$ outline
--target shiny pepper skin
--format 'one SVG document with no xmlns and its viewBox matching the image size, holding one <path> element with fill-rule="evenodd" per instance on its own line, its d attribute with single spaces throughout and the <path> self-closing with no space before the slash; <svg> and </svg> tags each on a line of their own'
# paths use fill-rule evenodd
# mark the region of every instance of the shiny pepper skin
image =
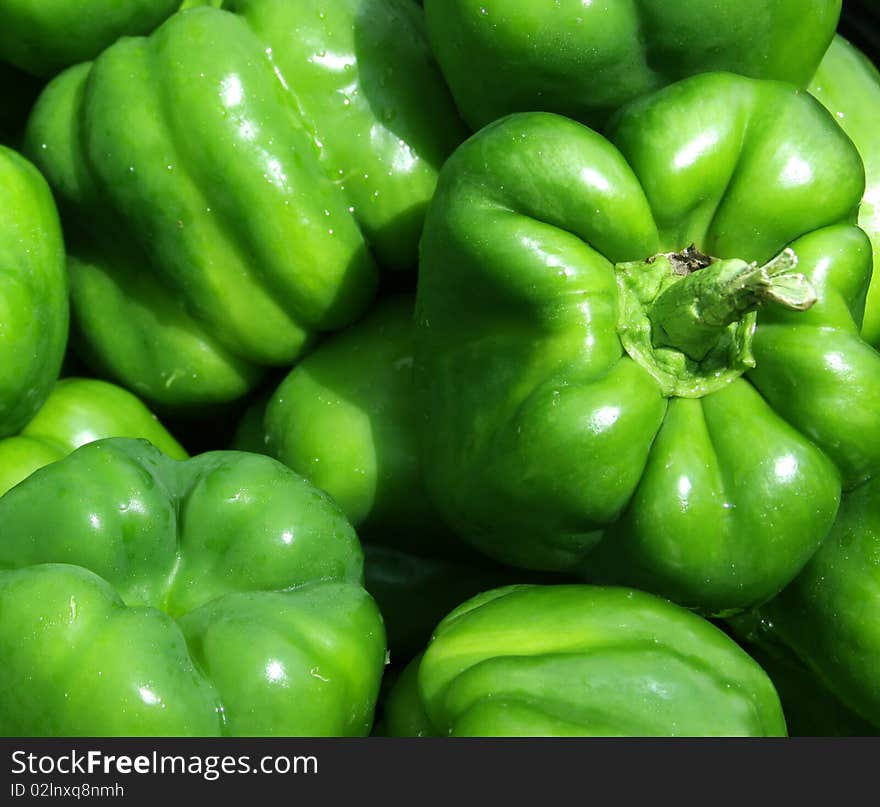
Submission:
<svg viewBox="0 0 880 807">
<path fill-rule="evenodd" d="M 0 440 L 0 496 L 38 469 L 62 458 L 89 442 L 112 437 L 145 438 L 171 458 L 181 460 L 188 454 L 143 403 L 127 390 L 102 380 L 83 378 L 66 378 L 57 382 L 48 398 L 34 418 L 17 434 Z"/>
<path fill-rule="evenodd" d="M 0 499 L 0 659 L 0 734 L 9 736 L 225 736 L 362 735 L 369 732 L 385 658 L 384 631 L 378 609 L 362 587 L 362 552 L 354 531 L 330 498 L 269 457 L 238 452 L 212 452 L 178 463 L 145 442 L 118 438 L 89 443 L 65 459 L 39 470 Z"/>
<path fill-rule="evenodd" d="M 682 81 L 625 108 L 604 137 L 573 121 L 546 113 L 522 113 L 492 123 L 460 147 L 444 168 L 422 239 L 416 326 L 416 384 L 425 411 L 423 468 L 434 505 L 461 536 L 495 558 L 530 568 L 577 571 L 592 581 L 631 584 L 710 614 L 731 613 L 770 599 L 797 575 L 828 534 L 842 494 L 880 472 L 880 357 L 859 335 L 871 268 L 871 244 L 855 220 L 864 189 L 864 169 L 854 146 L 815 99 L 785 84 L 707 73 Z M 809 310 L 790 310 L 772 301 L 722 327 L 704 359 L 656 337 L 706 335 L 701 311 L 679 299 L 679 308 L 657 308 L 663 289 L 691 289 L 708 273 L 796 260 L 796 270 L 781 278 L 780 294 L 809 287 L 816 296 Z M 688 249 L 719 259 L 696 271 L 685 268 Z M 713 304 L 735 299 L 710 289 Z"/>
<path fill-rule="evenodd" d="M 415 659 L 394 685 L 385 714 L 385 732 L 405 736 L 785 736 L 786 726 L 776 692 L 765 672 L 724 633 L 703 619 L 660 598 L 627 589 L 586 586 L 515 586 L 486 592 L 459 606 L 440 623 L 424 653 Z"/>
<path fill-rule="evenodd" d="M 859 210 L 859 225 L 871 239 L 875 266 L 880 266 L 880 140 L 876 137 L 880 124 L 880 73 L 867 57 L 843 38 L 838 35 L 831 44 L 808 89 L 834 116 L 836 121 L 856 145 L 864 163 L 866 175 L 866 188 Z M 862 330 L 865 340 L 875 347 L 880 347 L 880 272 L 875 272 L 868 293 Z"/>
<path fill-rule="evenodd" d="M 69 241 L 72 304 L 79 352 L 99 371 L 167 410 L 197 409 L 236 400 L 253 387 L 267 367 L 292 365 L 320 333 L 343 327 L 361 315 L 372 299 L 380 268 L 414 268 L 424 212 L 443 160 L 460 140 L 460 126 L 450 98 L 428 52 L 420 9 L 408 0 L 345 0 L 330 4 L 313 0 L 229 0 L 222 8 L 198 7 L 181 10 L 147 38 L 122 39 L 92 62 L 73 67 L 52 81 L 37 102 L 26 131 L 25 150 L 42 167 L 62 204 Z"/>
<path fill-rule="evenodd" d="M 556 112 L 593 126 L 602 126 L 615 111 L 627 103 L 691 75 L 713 71 L 727 71 L 755 78 L 780 80 L 806 87 L 833 36 L 841 10 L 841 0 L 598 0 L 424 0 L 430 42 L 465 120 L 475 129 L 513 112 L 540 111 Z"/>
<path fill-rule="evenodd" d="M 59 374 L 67 343 L 68 327 L 68 288 L 64 259 L 64 245 L 55 203 L 45 180 L 32 164 L 15 151 L 0 145 L 0 310 L 0 438 L 16 433 L 34 416 L 48 396 Z"/>
</svg>

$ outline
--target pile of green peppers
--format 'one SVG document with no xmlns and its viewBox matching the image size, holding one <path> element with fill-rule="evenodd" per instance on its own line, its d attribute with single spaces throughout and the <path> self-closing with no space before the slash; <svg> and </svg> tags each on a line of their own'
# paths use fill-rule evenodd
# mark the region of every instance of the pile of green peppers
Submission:
<svg viewBox="0 0 880 807">
<path fill-rule="evenodd" d="M 880 734 L 880 272 L 880 72 L 840 31 L 842 0 L 184 0 L 0 0 L 0 736 L 845 736 Z"/>
</svg>

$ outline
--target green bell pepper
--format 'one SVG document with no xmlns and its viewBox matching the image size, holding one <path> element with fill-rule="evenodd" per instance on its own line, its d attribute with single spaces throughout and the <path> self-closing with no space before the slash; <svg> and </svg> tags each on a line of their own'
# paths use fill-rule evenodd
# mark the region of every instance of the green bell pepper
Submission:
<svg viewBox="0 0 880 807">
<path fill-rule="evenodd" d="M 457 150 L 444 169 L 426 221 L 417 299 L 416 384 L 425 410 L 423 467 L 432 500 L 456 531 L 480 549 L 506 562 L 538 569 L 578 571 L 594 582 L 617 582 L 648 590 L 712 615 L 733 612 L 770 599 L 797 575 L 830 531 L 842 493 L 880 471 L 880 357 L 858 335 L 872 265 L 870 241 L 854 223 L 865 180 L 858 152 L 817 101 L 787 85 L 724 74 L 701 74 L 628 106 L 605 138 L 569 119 L 547 113 L 522 113 L 491 124 Z"/>
<path fill-rule="evenodd" d="M 110 437 L 125 437 L 146 439 L 173 459 L 185 459 L 187 454 L 156 417 L 137 397 L 123 388 L 95 379 L 67 378 L 57 382 L 46 402 L 32 420 L 17 435 L 0 440 L 0 496 L 41 467 L 61 459 L 86 443 Z"/>
<path fill-rule="evenodd" d="M 810 92 L 828 109 L 859 150 L 866 170 L 866 189 L 859 212 L 859 225 L 870 237 L 873 247 L 874 265 L 880 268 L 880 136 L 880 73 L 867 57 L 838 35 L 832 43 L 810 85 Z M 880 271 L 876 271 L 869 289 L 862 332 L 865 339 L 876 347 L 880 347 Z"/>
<path fill-rule="evenodd" d="M 452 536 L 428 498 L 419 458 L 417 409 L 412 387 L 413 298 L 401 296 L 382 300 L 366 318 L 326 341 L 294 368 L 269 399 L 264 418 L 261 422 L 258 407 L 245 413 L 237 440 L 239 446 L 267 451 L 336 499 L 365 542 L 365 587 L 376 600 L 385 620 L 392 660 L 408 659 L 421 649 L 440 619 L 458 603 L 484 590 L 512 583 L 532 582 L 536 575 L 502 566 L 480 556 Z"/>
<path fill-rule="evenodd" d="M 180 0 L 55 0 L 4 0 L 0 5 L 0 59 L 37 76 L 50 76 L 73 64 L 91 59 L 122 36 L 147 34 L 178 8 Z"/>
<path fill-rule="evenodd" d="M 378 609 L 361 586 L 362 552 L 354 531 L 331 499 L 272 458 L 237 452 L 211 452 L 184 462 L 173 461 L 146 442 L 117 438 L 88 444 L 62 460 L 41 469 L 0 498 L 0 659 L 0 734 L 25 736 L 186 735 L 363 735 L 369 731 L 384 664 L 384 632 Z"/>
<path fill-rule="evenodd" d="M 254 386 L 266 366 L 290 366 L 320 333 L 354 321 L 369 305 L 377 279 L 377 263 L 393 268 L 414 267 L 424 212 L 443 160 L 461 138 L 460 123 L 424 40 L 422 11 L 409 0 L 343 0 L 330 4 L 316 0 L 229 0 L 223 8 L 194 7 L 174 15 L 148 38 L 124 38 L 93 62 L 71 68 L 50 83 L 38 101 L 26 130 L 26 150 L 45 172 L 62 203 L 70 236 L 72 304 L 80 349 L 94 367 L 155 404 L 171 409 L 199 408 L 238 399 Z"/>
<path fill-rule="evenodd" d="M 757 644 L 774 643 L 786 648 L 816 675 L 819 680 L 845 704 L 865 720 L 880 729 L 880 681 L 877 674 L 877 661 L 880 656 L 880 482 L 872 481 L 844 497 L 838 518 L 829 537 L 799 576 L 777 597 L 747 617 L 750 640 Z"/>
<path fill-rule="evenodd" d="M 413 348 L 412 337 L 414 300 L 409 296 L 382 301 L 366 318 L 322 344 L 290 372 L 268 401 L 264 421 L 266 451 L 327 492 L 335 499 L 362 537 L 397 544 L 408 551 L 435 550 L 449 543 L 449 531 L 428 498 L 419 457 L 417 408 L 412 385 Z"/>
<path fill-rule="evenodd" d="M 67 342 L 68 324 L 68 295 L 62 235 L 53 197 L 44 179 L 31 163 L 16 152 L 0 146 L 0 256 L 0 438 L 16 433 L 31 419 L 47 398 L 59 374 Z"/>
<path fill-rule="evenodd" d="M 464 119 L 475 129 L 512 112 L 539 111 L 557 112 L 593 126 L 603 126 L 611 113 L 633 100 L 688 76 L 709 71 L 728 71 L 756 78 L 782 80 L 806 87 L 833 37 L 841 9 L 841 0 L 649 0 L 590 2 L 582 0 L 427 0 L 424 4 L 430 41 Z"/>
<path fill-rule="evenodd" d="M 657 597 L 633 590 L 587 586 L 517 586 L 486 592 L 459 606 L 440 623 L 423 656 L 416 658 L 393 687 L 384 714 L 384 730 L 392 735 L 567 736 L 785 736 L 786 726 L 777 695 L 765 672 L 721 630 L 694 614 Z"/>
</svg>

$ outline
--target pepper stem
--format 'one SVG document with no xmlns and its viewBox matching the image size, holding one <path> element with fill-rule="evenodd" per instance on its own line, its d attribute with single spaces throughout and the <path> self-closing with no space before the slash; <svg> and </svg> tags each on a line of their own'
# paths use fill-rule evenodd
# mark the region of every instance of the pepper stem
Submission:
<svg viewBox="0 0 880 807">
<path fill-rule="evenodd" d="M 764 266 L 736 259 L 715 261 L 691 270 L 664 290 L 650 306 L 647 312 L 652 325 L 652 340 L 655 347 L 671 346 L 697 361 L 703 360 L 716 344 L 726 328 L 766 303 L 774 303 L 791 310 L 804 311 L 816 303 L 817 295 L 813 285 L 803 274 L 794 272 L 799 260 L 793 250 L 788 248 Z"/>
</svg>

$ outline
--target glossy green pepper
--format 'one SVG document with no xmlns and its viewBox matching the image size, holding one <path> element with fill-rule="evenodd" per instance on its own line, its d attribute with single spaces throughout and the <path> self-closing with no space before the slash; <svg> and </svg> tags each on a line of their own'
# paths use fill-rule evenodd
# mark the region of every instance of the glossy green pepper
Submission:
<svg viewBox="0 0 880 807">
<path fill-rule="evenodd" d="M 92 442 L 60 461 L 39 470 L 0 499 L 0 659 L 0 734 L 13 736 L 364 735 L 370 729 L 385 657 L 383 625 L 375 604 L 361 586 L 362 553 L 353 529 L 331 499 L 272 458 L 238 452 L 211 452 L 181 463 L 170 459 L 146 442 L 119 438 Z"/>
<path fill-rule="evenodd" d="M 491 124 L 463 145 L 446 164 L 425 225 L 417 300 L 416 383 L 424 405 L 424 470 L 432 500 L 459 534 L 497 559 L 533 568 L 579 571 L 595 582 L 618 582 L 648 590 L 711 614 L 731 613 L 771 598 L 796 576 L 829 533 L 843 488 L 852 488 L 880 471 L 880 356 L 858 336 L 871 269 L 871 243 L 854 222 L 864 187 L 863 167 L 854 146 L 817 101 L 785 84 L 707 73 L 671 86 L 624 109 L 606 139 L 572 120 L 547 113 L 523 113 Z"/>
<path fill-rule="evenodd" d="M 823 682 L 845 705 L 880 729 L 880 681 L 877 674 L 877 661 L 880 656 L 880 482 L 872 481 L 844 497 L 839 516 L 829 537 L 804 570 L 780 595 L 750 616 L 751 640 L 757 644 L 774 643 L 787 648 Z"/>
<path fill-rule="evenodd" d="M 426 650 L 397 681 L 384 713 L 385 730 L 392 735 L 567 736 L 785 736 L 786 726 L 775 689 L 762 669 L 721 630 L 694 614 L 657 597 L 633 590 L 587 586 L 516 586 L 483 593 L 458 607 L 440 623 Z"/>
<path fill-rule="evenodd" d="M 293 369 L 269 399 L 264 420 L 266 451 L 333 496 L 361 535 L 376 538 L 383 544 L 396 542 L 408 551 L 433 550 L 447 542 L 449 533 L 428 497 L 420 465 L 418 438 L 419 415 L 412 389 L 414 299 L 407 296 L 382 301 L 368 316 L 345 331 L 330 338 Z"/>
<path fill-rule="evenodd" d="M 709 71 L 727 71 L 757 78 L 782 80 L 806 87 L 834 35 L 841 8 L 839 0 L 603 0 L 425 0 L 429 38 L 464 119 L 475 129 L 512 112 L 545 111 L 560 113 L 593 126 L 603 125 L 611 113 L 633 100 L 688 76 Z"/>
<path fill-rule="evenodd" d="M 0 5 L 0 61 L 6 61 L 34 75 L 51 76 L 67 66 L 93 58 L 122 36 L 147 34 L 180 6 L 180 0 L 29 0 L 4 0 Z"/>
<path fill-rule="evenodd" d="M 408 659 L 421 649 L 439 620 L 458 603 L 484 590 L 511 583 L 530 582 L 535 576 L 497 564 L 479 555 L 453 537 L 428 499 L 419 459 L 418 418 L 412 383 L 413 298 L 405 295 L 382 300 L 369 315 L 340 334 L 334 335 L 294 368 L 270 398 L 261 422 L 258 407 L 247 412 L 240 429 L 239 446 L 267 451 L 331 495 L 354 524 L 365 543 L 365 587 L 375 597 L 385 620 L 392 660 Z"/>
<path fill-rule="evenodd" d="M 101 380 L 81 378 L 67 378 L 57 382 L 49 397 L 36 415 L 17 435 L 0 440 L 0 496 L 39 468 L 63 458 L 81 446 L 97 440 L 112 437 L 125 437 L 146 439 L 172 459 L 185 459 L 187 454 L 156 417 L 136 396 L 122 388 Z"/>
<path fill-rule="evenodd" d="M 392 268 L 413 267 L 425 208 L 435 186 L 439 166 L 460 139 L 460 123 L 424 40 L 422 11 L 409 0 L 229 0 L 223 8 L 191 8 L 176 14 L 149 37 L 122 39 L 92 63 L 75 66 L 52 81 L 38 101 L 26 131 L 26 149 L 46 173 L 64 208 L 70 238 L 72 303 L 80 348 L 91 364 L 148 400 L 169 408 L 201 407 L 238 399 L 256 383 L 264 367 L 291 365 L 318 334 L 354 321 L 369 305 L 377 279 L 377 263 Z"/>
<path fill-rule="evenodd" d="M 68 322 L 68 296 L 64 257 L 64 245 L 55 204 L 46 182 L 33 165 L 15 151 L 0 146 L 0 264 L 0 438 L 16 433 L 31 419 L 47 398 L 59 374 L 67 342 Z"/>
<path fill-rule="evenodd" d="M 866 187 L 859 213 L 859 225 L 870 237 L 873 247 L 874 265 L 880 268 L 880 136 L 880 73 L 868 58 L 839 35 L 832 43 L 810 85 L 810 91 L 832 114 L 857 147 L 864 163 L 866 175 Z M 862 331 L 864 338 L 876 347 L 880 347 L 880 271 L 876 271 L 869 289 Z"/>
</svg>

